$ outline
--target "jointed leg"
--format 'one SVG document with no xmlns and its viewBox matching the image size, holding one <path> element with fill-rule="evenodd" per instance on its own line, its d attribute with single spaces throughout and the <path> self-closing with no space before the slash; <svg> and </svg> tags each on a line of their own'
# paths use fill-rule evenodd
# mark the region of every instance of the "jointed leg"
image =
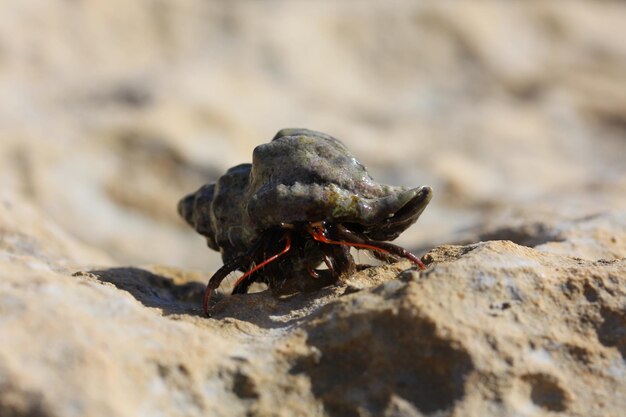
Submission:
<svg viewBox="0 0 626 417">
<path fill-rule="evenodd" d="M 314 239 L 320 242 L 329 244 L 349 246 L 396 255 L 407 259 L 418 266 L 421 269 L 425 269 L 425 266 L 421 260 L 411 253 L 403 248 L 389 243 L 370 240 L 351 231 L 341 225 L 336 226 L 333 230 L 337 236 L 337 240 L 330 239 L 327 235 L 328 231 L 322 223 L 318 225 L 311 225 L 308 230 Z"/>
<path fill-rule="evenodd" d="M 205 293 L 203 300 L 203 310 L 207 316 L 208 314 L 208 305 L 211 295 L 212 291 L 218 288 L 225 277 L 231 273 L 235 271 L 242 266 L 248 257 L 247 253 L 246 255 L 241 256 L 237 257 L 229 261 L 216 271 L 209 281 L 206 288 Z"/>
<path fill-rule="evenodd" d="M 252 262 L 262 247 L 260 244 L 256 244 L 245 254 L 229 261 L 216 271 L 208 282 L 203 301 L 203 310 L 208 316 L 208 306 L 212 291 L 218 288 L 225 277 L 243 266 Z M 232 293 L 245 293 L 254 280 L 250 278 L 253 273 L 275 260 L 289 251 L 291 247 L 291 234 L 288 230 L 283 236 L 285 241 L 285 247 L 278 253 L 265 260 L 249 270 L 237 280 Z M 258 242 L 263 242 L 265 237 L 261 237 Z"/>
<path fill-rule="evenodd" d="M 350 252 L 349 246 L 341 245 L 321 245 L 321 248 L 324 253 L 324 260 L 330 272 L 335 279 L 342 275 L 349 275 L 355 272 L 356 268 L 354 260 Z"/>
<path fill-rule="evenodd" d="M 377 241 L 371 240 L 366 237 L 351 231 L 342 225 L 338 225 L 336 229 L 337 234 L 339 237 L 353 242 L 370 246 L 375 250 L 380 252 L 392 254 L 409 260 L 421 269 L 425 269 L 426 268 L 422 261 L 416 256 L 402 247 L 386 242 Z"/>
<path fill-rule="evenodd" d="M 285 245 L 283 249 L 278 253 L 266 259 L 254 267 L 249 270 L 237 280 L 234 287 L 233 294 L 240 293 L 246 293 L 243 289 L 247 290 L 253 281 L 248 279 L 253 273 L 262 268 L 268 264 L 274 261 L 281 256 L 287 253 L 291 248 L 291 236 L 290 232 L 285 232 L 284 237 Z"/>
</svg>

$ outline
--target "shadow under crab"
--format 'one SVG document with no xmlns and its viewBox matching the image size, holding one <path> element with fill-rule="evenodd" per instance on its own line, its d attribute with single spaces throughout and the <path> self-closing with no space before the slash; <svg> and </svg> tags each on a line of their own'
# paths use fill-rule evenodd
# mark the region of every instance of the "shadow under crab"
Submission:
<svg viewBox="0 0 626 417">
<path fill-rule="evenodd" d="M 370 251 L 378 258 L 385 260 L 404 257 L 423 269 L 423 263 L 414 255 L 402 248 L 387 242 L 396 238 L 418 219 L 432 197 L 432 190 L 428 185 L 412 189 L 379 184 L 374 181 L 363 166 L 340 141 L 326 134 L 304 129 L 282 129 L 269 143 L 256 146 L 252 164 L 242 164 L 228 170 L 216 183 L 206 185 L 181 200 L 178 206 L 179 213 L 197 232 L 206 237 L 209 247 L 221 252 L 224 265 L 213 275 L 208 284 L 203 306 L 206 312 L 212 290 L 216 289 L 227 275 L 236 270 L 244 272 L 234 286 L 233 293 L 246 293 L 253 282 L 263 282 L 276 293 L 312 290 L 333 283 L 342 276 L 354 273 L 357 266 L 350 252 L 351 247 Z M 316 269 L 323 263 L 327 270 Z"/>
</svg>

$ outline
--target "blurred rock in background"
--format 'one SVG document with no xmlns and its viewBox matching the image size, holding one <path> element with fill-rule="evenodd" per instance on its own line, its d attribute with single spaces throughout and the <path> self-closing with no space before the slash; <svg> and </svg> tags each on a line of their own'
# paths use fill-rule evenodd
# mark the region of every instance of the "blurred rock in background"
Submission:
<svg viewBox="0 0 626 417">
<path fill-rule="evenodd" d="M 269 140 L 278 129 L 290 126 L 307 127 L 327 132 L 343 140 L 380 181 L 405 185 L 431 184 L 436 198 L 419 222 L 399 242 L 417 249 L 448 240 L 460 230 L 475 225 L 501 209 L 558 195 L 560 199 L 623 180 L 626 167 L 626 6 L 620 2 L 477 2 L 437 4 L 407 1 L 385 3 L 248 1 L 228 2 L 143 0 L 131 1 L 16 1 L 6 3 L 0 16 L 0 182 L 3 192 L 17 193 L 39 207 L 73 235 L 112 254 L 121 263 L 159 263 L 204 269 L 217 267 L 219 260 L 175 215 L 176 200 L 239 162 L 250 161 L 254 146 Z"/>
</svg>

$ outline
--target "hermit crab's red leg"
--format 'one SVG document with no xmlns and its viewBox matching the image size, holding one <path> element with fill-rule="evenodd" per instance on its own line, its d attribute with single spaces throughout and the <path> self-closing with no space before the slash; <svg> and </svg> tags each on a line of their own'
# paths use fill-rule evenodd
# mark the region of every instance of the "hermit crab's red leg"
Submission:
<svg viewBox="0 0 626 417">
<path fill-rule="evenodd" d="M 285 246 L 282 251 L 276 254 L 265 260 L 249 270 L 236 281 L 234 287 L 236 287 L 242 282 L 249 276 L 253 273 L 279 258 L 280 257 L 288 252 L 291 248 L 291 236 L 288 231 L 284 236 L 285 242 Z"/>
<path fill-rule="evenodd" d="M 350 254 L 350 250 L 348 246 L 342 245 L 320 245 L 320 248 L 324 254 L 323 259 L 331 275 L 334 279 L 338 279 L 342 275 L 350 275 L 356 272 L 356 266 L 354 260 Z"/>
<path fill-rule="evenodd" d="M 325 254 L 323 258 L 323 260 L 327 268 L 331 273 L 331 274 L 335 275 L 337 274 L 335 270 L 334 266 L 331 259 L 328 255 Z"/>
<path fill-rule="evenodd" d="M 336 272 L 333 265 L 331 260 L 328 255 L 323 255 L 323 260 L 327 268 L 330 272 L 332 276 L 336 276 Z M 314 279 L 318 279 L 319 278 L 319 274 L 315 269 L 314 267 L 309 264 L 306 267 L 310 277 Z"/>
<path fill-rule="evenodd" d="M 208 306 L 212 291 L 218 288 L 225 277 L 236 270 L 245 263 L 246 260 L 250 259 L 252 253 L 256 252 L 259 247 L 254 247 L 246 254 L 235 258 L 225 264 L 217 270 L 210 280 L 205 291 L 203 302 L 203 310 L 207 316 L 208 314 Z M 284 235 L 286 241 L 285 248 L 279 253 L 267 259 L 247 272 L 237 280 L 235 287 L 241 283 L 245 278 L 289 251 L 291 247 L 291 236 L 289 232 Z"/>
<path fill-rule="evenodd" d="M 208 315 L 208 304 L 211 296 L 212 290 L 217 289 L 220 285 L 224 278 L 239 268 L 242 264 L 246 257 L 247 256 L 240 256 L 233 259 L 225 264 L 220 268 L 216 271 L 209 281 L 206 288 L 203 301 L 203 308 L 204 312 Z"/>
<path fill-rule="evenodd" d="M 311 278 L 315 279 L 319 278 L 319 275 L 315 269 L 311 265 L 307 265 L 306 268 L 309 274 L 310 277 L 311 275 Z"/>
<path fill-rule="evenodd" d="M 309 225 L 308 230 L 312 237 L 317 241 L 328 244 L 342 245 L 387 253 L 406 258 L 416 265 L 421 269 L 425 269 L 426 267 L 422 261 L 413 254 L 403 248 L 386 242 L 370 241 L 363 242 L 341 241 L 332 240 L 326 237 L 324 228 L 320 225 Z"/>
</svg>

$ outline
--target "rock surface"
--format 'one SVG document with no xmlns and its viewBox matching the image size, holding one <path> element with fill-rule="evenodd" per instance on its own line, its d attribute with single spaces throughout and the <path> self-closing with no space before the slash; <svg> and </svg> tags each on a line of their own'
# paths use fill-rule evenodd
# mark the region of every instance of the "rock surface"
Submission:
<svg viewBox="0 0 626 417">
<path fill-rule="evenodd" d="M 621 2 L 479 2 L 440 3 L 392 2 L 280 2 L 133 1 L 75 2 L 9 0 L 0 17 L 0 410 L 0 417 L 147 416 L 545 416 L 621 416 L 626 406 L 626 46 L 626 5 Z M 435 198 L 418 223 L 397 241 L 422 256 L 429 268 L 419 273 L 404 263 L 367 268 L 336 286 L 280 299 L 263 292 L 231 297 L 220 294 L 212 318 L 202 317 L 200 304 L 206 282 L 221 260 L 176 215 L 177 200 L 240 162 L 249 162 L 254 146 L 270 139 L 280 127 L 310 127 L 339 136 L 380 182 L 409 186 L 430 184 Z"/>
<path fill-rule="evenodd" d="M 409 269 L 409 262 L 373 267 L 360 272 L 339 286 L 278 300 L 266 292 L 223 298 L 215 307 L 212 319 L 199 315 L 204 276 L 169 267 L 114 267 L 75 271 L 59 265 L 67 250 L 76 254 L 75 242 L 47 237 L 43 246 L 55 255 L 41 256 L 45 250 L 31 250 L 39 238 L 32 232 L 14 238 L 7 230 L 12 218 L 2 213 L 3 246 L 0 294 L 0 416 L 275 415 L 381 416 L 466 415 L 478 416 L 537 415 L 553 412 L 574 416 L 618 416 L 626 405 L 626 226 L 624 213 L 607 214 L 575 223 L 557 241 L 566 248 L 584 241 L 593 254 L 604 243 L 592 237 L 598 233 L 589 223 L 609 226 L 612 245 L 604 245 L 606 256 L 617 252 L 621 259 L 590 260 L 562 255 L 546 242 L 533 248 L 499 240 L 459 246 L 438 246 L 424 256 L 429 268 L 421 272 Z"/>
</svg>

